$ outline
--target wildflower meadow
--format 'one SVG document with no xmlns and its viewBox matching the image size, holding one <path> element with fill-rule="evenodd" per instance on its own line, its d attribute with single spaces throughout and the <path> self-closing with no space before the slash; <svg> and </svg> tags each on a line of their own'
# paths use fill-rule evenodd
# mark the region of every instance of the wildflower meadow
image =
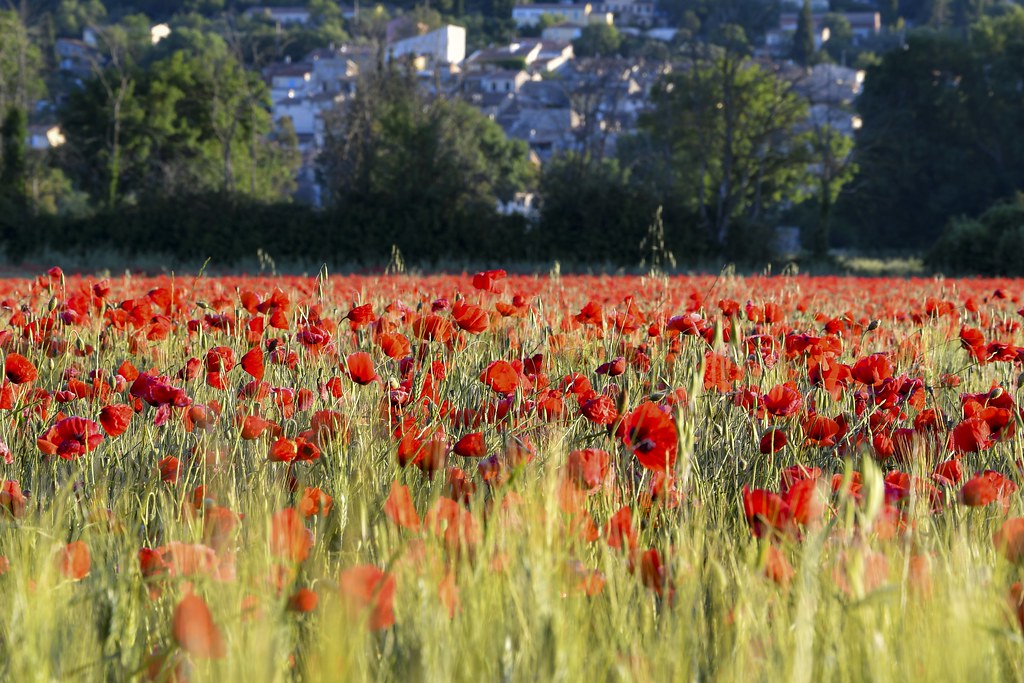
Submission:
<svg viewBox="0 0 1024 683">
<path fill-rule="evenodd" d="M 1021 680 L 1024 676 L 1024 448 L 1020 437 L 1024 286 L 1017 280 L 869 279 L 796 276 L 511 276 L 498 270 L 457 275 L 73 277 L 55 267 L 33 279 L 0 280 L 0 680 L 390 681 Z"/>
</svg>

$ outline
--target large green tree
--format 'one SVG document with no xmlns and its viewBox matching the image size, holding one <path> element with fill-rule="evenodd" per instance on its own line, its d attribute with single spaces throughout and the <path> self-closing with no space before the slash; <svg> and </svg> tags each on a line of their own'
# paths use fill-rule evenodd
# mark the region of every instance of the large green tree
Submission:
<svg viewBox="0 0 1024 683">
<path fill-rule="evenodd" d="M 278 199 L 287 197 L 293 189 L 293 177 L 299 160 L 296 151 L 269 139 L 272 128 L 267 88 L 258 75 L 243 68 L 218 35 L 197 33 L 184 38 L 183 47 L 162 55 L 143 69 L 130 59 L 110 64 L 70 97 L 61 117 L 68 143 L 69 168 L 76 179 L 106 204 L 113 207 L 125 199 L 217 190 L 227 195 L 242 195 L 256 199 Z"/>
<path fill-rule="evenodd" d="M 26 111 L 30 110 L 38 97 L 42 95 L 45 88 L 40 76 L 42 61 L 40 49 L 17 11 L 0 9 L 0 112 L 7 112 L 10 107 L 14 106 Z"/>
<path fill-rule="evenodd" d="M 622 43 L 622 36 L 615 27 L 607 24 L 597 23 L 584 27 L 579 37 L 573 41 L 574 54 L 578 57 L 611 57 L 618 54 Z"/>
<path fill-rule="evenodd" d="M 634 267 L 642 260 L 641 245 L 657 212 L 658 200 L 651 187 L 643 183 L 633 182 L 628 169 L 623 169 L 616 159 L 596 159 L 580 154 L 573 153 L 556 157 L 545 165 L 542 178 L 543 200 L 539 232 L 545 254 L 566 260 L 586 263 L 605 262 Z"/>
<path fill-rule="evenodd" d="M 394 64 L 379 67 L 360 82 L 356 95 L 329 125 L 325 151 L 321 155 L 320 175 L 330 204 L 349 226 L 396 245 L 404 252 L 422 258 L 431 253 L 456 253 L 473 250 L 479 241 L 488 239 L 487 231 L 480 229 L 493 221 L 498 200 L 510 200 L 516 191 L 530 187 L 534 173 L 525 143 L 507 139 L 500 127 L 464 102 L 425 98 L 418 92 L 413 73 Z"/>
<path fill-rule="evenodd" d="M 56 29 L 59 35 L 75 38 L 79 38 L 85 28 L 96 25 L 106 18 L 106 8 L 101 0 L 59 0 L 55 13 Z"/>
<path fill-rule="evenodd" d="M 807 117 L 807 103 L 793 91 L 792 85 L 735 50 L 719 50 L 699 58 L 694 64 L 663 79 L 652 93 L 653 110 L 641 119 L 641 126 L 670 159 L 674 183 L 680 196 L 688 197 L 689 209 L 697 215 L 713 243 L 724 245 L 734 224 L 759 222 L 784 201 L 802 200 L 809 182 L 809 149 L 799 141 L 799 127 Z"/>
<path fill-rule="evenodd" d="M 983 20 L 972 32 L 969 41 L 928 31 L 910 34 L 906 49 L 889 52 L 879 65 L 868 70 L 864 91 L 857 104 L 864 124 L 857 138 L 856 155 L 861 171 L 841 205 L 848 222 L 857 225 L 862 244 L 916 247 L 931 244 L 951 216 L 977 215 L 996 200 L 1008 197 L 1024 185 L 1024 94 L 1018 85 L 1024 80 L 1024 10 L 1018 8 L 1002 17 Z"/>
<path fill-rule="evenodd" d="M 801 11 L 798 16 L 797 27 L 792 39 L 790 58 L 798 64 L 805 67 L 811 65 L 814 61 L 816 50 L 815 32 L 811 8 L 809 0 L 803 0 Z"/>
<path fill-rule="evenodd" d="M 26 151 L 27 123 L 24 111 L 17 107 L 13 106 L 8 109 L 0 124 L 0 159 L 0 199 L 5 199 L 21 209 L 27 200 L 26 188 L 26 178 L 27 174 Z"/>
</svg>

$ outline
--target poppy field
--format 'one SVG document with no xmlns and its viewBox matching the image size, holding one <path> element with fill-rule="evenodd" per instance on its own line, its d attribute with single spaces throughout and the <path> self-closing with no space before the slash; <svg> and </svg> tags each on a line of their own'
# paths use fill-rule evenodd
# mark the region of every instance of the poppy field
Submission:
<svg viewBox="0 0 1024 683">
<path fill-rule="evenodd" d="M 1024 450 L 1020 394 L 1024 355 L 1022 281 L 705 276 L 680 277 L 510 276 L 503 271 L 423 276 L 208 277 L 71 276 L 55 267 L 31 280 L 0 280 L 0 607 L 0 680 L 636 680 L 1019 680 L 1024 678 Z"/>
</svg>

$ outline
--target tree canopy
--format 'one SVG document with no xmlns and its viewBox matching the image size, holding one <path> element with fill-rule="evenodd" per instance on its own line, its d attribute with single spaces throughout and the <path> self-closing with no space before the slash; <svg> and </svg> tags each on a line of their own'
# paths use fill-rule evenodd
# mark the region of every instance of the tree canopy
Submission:
<svg viewBox="0 0 1024 683">
<path fill-rule="evenodd" d="M 331 207 L 349 224 L 374 232 L 406 252 L 422 254 L 471 252 L 489 237 L 479 227 L 495 220 L 498 200 L 509 201 L 517 191 L 531 187 L 535 174 L 525 142 L 507 139 L 498 125 L 464 102 L 427 98 L 417 90 L 413 73 L 393 63 L 379 68 L 363 78 L 353 98 L 328 126 L 326 148 L 321 155 L 320 173 Z"/>
<path fill-rule="evenodd" d="M 111 205 L 143 196 L 182 194 L 212 190 L 259 199 L 287 198 L 293 186 L 292 177 L 299 161 L 295 150 L 264 140 L 272 131 L 267 88 L 257 74 L 245 70 L 220 38 L 211 34 L 197 34 L 187 41 L 189 48 L 175 50 L 151 63 L 145 71 L 126 56 L 114 61 L 70 97 L 61 114 L 68 148 L 65 154 L 68 170 L 79 183 Z"/>
<path fill-rule="evenodd" d="M 1018 8 L 999 18 L 984 18 L 965 41 L 951 35 L 924 31 L 911 33 L 905 49 L 887 53 L 880 64 L 869 69 L 858 107 L 864 125 L 857 137 L 857 158 L 861 171 L 842 209 L 860 227 L 859 238 L 863 244 L 921 247 L 932 243 L 951 216 L 975 215 L 1024 186 L 1024 141 L 1018 132 L 1024 128 L 1024 95 L 1019 86 L 1024 78 L 1024 10 Z"/>
<path fill-rule="evenodd" d="M 735 51 L 723 50 L 698 59 L 692 67 L 663 79 L 652 95 L 654 110 L 642 119 L 641 126 L 666 152 L 671 160 L 673 180 L 680 196 L 685 197 L 713 242 L 724 245 L 731 227 L 739 223 L 763 221 L 769 211 L 785 201 L 799 201 L 807 184 L 810 155 L 806 144 L 799 142 L 799 126 L 807 117 L 807 103 L 792 90 L 792 85 Z"/>
</svg>

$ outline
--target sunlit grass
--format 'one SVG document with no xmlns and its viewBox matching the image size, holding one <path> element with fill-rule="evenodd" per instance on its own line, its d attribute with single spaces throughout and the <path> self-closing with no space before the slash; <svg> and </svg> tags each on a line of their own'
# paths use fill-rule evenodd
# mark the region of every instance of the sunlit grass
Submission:
<svg viewBox="0 0 1024 683">
<path fill-rule="evenodd" d="M 933 515 L 926 500 L 911 499 L 906 531 L 885 535 L 877 522 L 885 485 L 868 447 L 822 448 L 803 445 L 796 417 L 776 421 L 791 432 L 791 444 L 774 456 L 758 453 L 758 440 L 770 421 L 737 408 L 731 396 L 702 388 L 705 341 L 697 336 L 646 337 L 646 324 L 631 333 L 559 325 L 603 293 L 597 281 L 549 278 L 526 317 L 491 317 L 491 330 L 448 346 L 415 339 L 407 322 L 398 326 L 413 342 L 413 389 L 420 392 L 432 360 L 446 363 L 436 402 L 420 416 L 426 426 L 446 428 L 451 443 L 468 430 L 451 425 L 450 411 L 481 406 L 496 398 L 478 379 L 489 361 L 543 355 L 552 387 L 570 372 L 584 373 L 598 390 L 615 383 L 624 410 L 680 387 L 689 400 L 672 411 L 679 437 L 678 498 L 651 500 L 652 473 L 641 468 L 613 431 L 589 423 L 567 396 L 562 420 L 546 421 L 527 407 L 528 391 L 513 396 L 512 419 L 479 425 L 492 455 L 527 439 L 535 454 L 533 461 L 506 468 L 507 482 L 489 485 L 470 458 L 447 456 L 476 485 L 465 506 L 475 531 L 446 537 L 429 514 L 451 490 L 444 467 L 430 478 L 414 467 L 399 468 L 387 407 L 389 394 L 403 378 L 397 362 L 383 356 L 369 329 L 348 332 L 344 317 L 354 302 L 371 302 L 378 317 L 397 298 L 424 314 L 452 285 L 379 283 L 326 280 L 267 281 L 254 285 L 264 296 L 276 283 L 293 295 L 290 329 L 264 331 L 298 355 L 294 368 L 268 361 L 264 381 L 276 388 L 313 390 L 315 407 L 288 414 L 269 396 L 259 407 L 237 392 L 251 378 L 233 368 L 227 391 L 174 376 L 189 360 L 223 344 L 240 356 L 249 349 L 242 323 L 229 333 L 200 323 L 218 295 L 231 301 L 219 310 L 247 320 L 233 288 L 191 278 L 174 282 L 186 294 L 170 337 L 148 342 L 144 328 L 115 331 L 104 322 L 105 303 L 83 321 L 32 341 L 15 325 L 3 348 L 28 356 L 40 373 L 34 385 L 55 393 L 67 385 L 67 369 L 113 371 L 124 361 L 168 375 L 197 404 L 219 401 L 222 416 L 210 430 L 187 431 L 177 408 L 164 426 L 154 425 L 157 408 L 145 405 L 124 433 L 75 460 L 42 457 L 35 442 L 60 412 L 97 420 L 102 403 L 83 399 L 51 404 L 44 419 L 36 397 L 22 390 L 0 427 L 14 462 L 0 465 L 0 479 L 16 480 L 30 492 L 25 515 L 0 517 L 0 553 L 11 565 L 0 581 L 0 678 L 7 680 L 123 680 L 145 675 L 215 681 L 340 680 L 662 681 L 667 680 L 1018 680 L 1024 677 L 1024 644 L 1007 596 L 1023 572 L 1000 555 L 991 539 L 1005 518 L 1023 513 L 1018 495 L 1009 508 L 967 508 L 952 501 Z M 935 318 L 918 327 L 892 314 L 878 331 L 844 336 L 844 362 L 875 351 L 893 351 L 898 370 L 925 379 L 929 404 L 956 418 L 961 391 L 988 391 L 994 382 L 1015 390 L 1017 367 L 1009 363 L 973 366 L 955 338 L 960 323 Z M 634 280 L 636 302 L 649 318 L 682 313 L 692 291 L 706 295 L 705 315 L 714 318 L 718 298 L 781 302 L 794 329 L 821 334 L 816 314 L 874 316 L 875 302 L 802 277 L 776 285 L 728 277 L 701 281 Z M 742 487 L 777 489 L 783 468 L 799 463 L 846 477 L 860 471 L 866 503 L 835 495 L 819 524 L 774 539 L 753 537 L 742 510 Z M 718 349 L 748 366 L 742 383 L 763 391 L 791 379 L 822 412 L 851 414 L 853 430 L 865 429 L 874 407 L 858 416 L 852 390 L 839 403 L 810 383 L 796 361 L 768 362 L 740 346 L 754 325 L 736 320 L 730 344 L 717 331 Z M 266 461 L 272 437 L 242 440 L 234 416 L 259 412 L 293 439 L 320 408 L 343 413 L 350 432 L 322 441 L 320 459 L 289 465 Z M 308 486 L 330 495 L 333 507 L 302 522 L 314 541 L 300 563 L 274 555 L 272 517 L 300 500 Z M 338 585 L 345 570 L 366 564 L 395 577 L 394 626 L 368 629 L 372 610 L 359 609 Z M 186 652 L 175 637 L 172 614 L 189 591 L 204 597 L 225 646 L 224 658 L 208 659 Z M 613 455 L 614 485 L 572 504 L 564 467 L 571 450 L 601 447 Z M 174 543 L 210 545 L 213 564 L 182 576 L 144 577 L 138 551 Z M 335 354 L 312 355 L 295 342 L 297 318 L 311 307 L 337 324 Z M 344 377 L 342 398 L 321 390 L 346 355 L 358 349 L 372 352 L 382 382 L 359 387 Z M 74 289 L 52 282 L 10 294 L 29 309 L 24 321 L 46 319 Z M 1012 476 L 1023 449 L 1017 437 L 963 458 L 965 472 L 991 468 Z M 401 529 L 383 511 L 394 482 L 408 486 L 422 527 Z M 651 369 L 610 377 L 594 374 L 597 365 L 646 343 Z M 85 541 L 91 554 L 88 575 L 77 580 L 60 572 L 59 553 L 71 541 Z M 626 505 L 636 530 L 635 550 L 610 548 L 605 523 Z M 302 587 L 315 591 L 320 601 L 309 614 L 288 610 L 289 598 Z M 110 309 L 157 284 L 133 280 L 111 294 Z M 177 483 L 162 482 L 157 464 L 166 456 L 180 457 L 183 467 Z M 774 582 L 766 566 L 776 550 L 792 565 L 792 577 Z M 456 286 L 481 305 L 511 298 L 479 294 L 464 279 Z M 961 388 L 943 388 L 938 378 L 949 372 L 963 377 Z M 930 285 L 917 285 L 906 306 L 934 294 Z M 217 539 L 216 513 L 236 521 Z M 590 515 L 598 538 L 587 538 L 580 511 Z M 897 347 L 920 334 L 919 354 Z M 927 478 L 929 467 L 917 462 L 905 470 Z M 650 565 L 650 550 L 657 551 L 663 570 Z M 129 403 L 127 388 L 110 400 Z"/>
</svg>

